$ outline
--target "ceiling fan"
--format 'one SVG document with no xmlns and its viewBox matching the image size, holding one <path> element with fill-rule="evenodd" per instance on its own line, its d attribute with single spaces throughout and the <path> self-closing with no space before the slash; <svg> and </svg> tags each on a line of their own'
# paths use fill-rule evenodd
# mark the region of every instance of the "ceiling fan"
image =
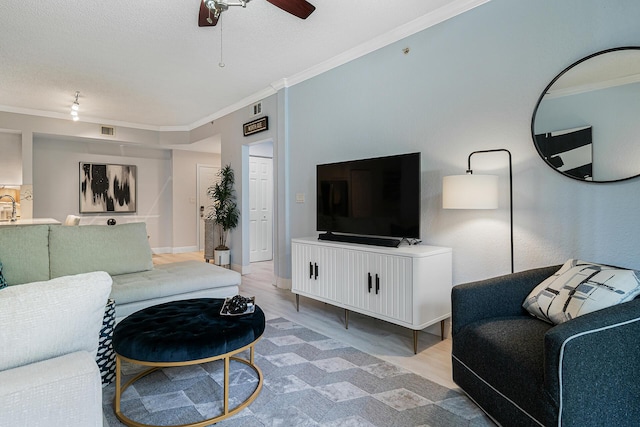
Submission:
<svg viewBox="0 0 640 427">
<path fill-rule="evenodd" d="M 231 2 L 226 0 L 201 0 L 198 23 L 199 27 L 215 26 L 220 18 L 221 13 L 227 10 L 231 6 L 240 6 L 244 8 L 250 0 L 239 0 L 235 2 Z M 305 20 L 316 8 L 305 0 L 266 0 L 270 3 L 293 15 Z"/>
</svg>

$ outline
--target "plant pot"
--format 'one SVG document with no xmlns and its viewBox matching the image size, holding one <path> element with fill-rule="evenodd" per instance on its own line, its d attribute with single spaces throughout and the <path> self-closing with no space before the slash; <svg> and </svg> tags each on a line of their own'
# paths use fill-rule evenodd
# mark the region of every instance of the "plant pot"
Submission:
<svg viewBox="0 0 640 427">
<path fill-rule="evenodd" d="M 214 253 L 214 263 L 217 265 L 221 266 L 225 266 L 230 264 L 230 250 L 215 250 Z"/>
</svg>

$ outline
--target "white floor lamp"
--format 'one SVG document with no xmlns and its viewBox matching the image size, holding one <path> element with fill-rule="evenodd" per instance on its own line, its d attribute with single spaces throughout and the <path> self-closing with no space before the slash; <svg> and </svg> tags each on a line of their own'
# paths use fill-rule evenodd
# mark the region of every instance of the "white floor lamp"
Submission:
<svg viewBox="0 0 640 427">
<path fill-rule="evenodd" d="M 509 166 L 509 194 L 510 216 L 510 237 L 511 259 L 511 272 L 514 273 L 513 214 L 512 168 L 511 153 L 505 149 L 493 149 L 472 152 L 468 157 L 468 167 L 465 175 L 444 176 L 443 181 L 443 209 L 498 209 L 498 176 L 492 175 L 474 175 L 471 168 L 471 157 L 475 154 L 482 153 L 505 152 L 508 154 Z"/>
</svg>

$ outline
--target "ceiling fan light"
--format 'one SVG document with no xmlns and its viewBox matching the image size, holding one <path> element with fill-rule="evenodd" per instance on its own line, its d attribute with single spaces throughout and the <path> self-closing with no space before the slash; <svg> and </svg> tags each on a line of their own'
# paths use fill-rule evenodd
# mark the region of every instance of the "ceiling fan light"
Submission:
<svg viewBox="0 0 640 427">
<path fill-rule="evenodd" d="M 77 101 L 72 104 L 71 109 L 74 111 L 78 111 L 79 109 L 79 104 Z"/>
<path fill-rule="evenodd" d="M 74 110 L 73 109 L 70 113 L 72 116 L 77 117 L 78 115 L 78 111 Z"/>
<path fill-rule="evenodd" d="M 72 117 L 73 121 L 77 121 L 79 120 L 79 116 L 77 115 L 75 115 Z"/>
</svg>

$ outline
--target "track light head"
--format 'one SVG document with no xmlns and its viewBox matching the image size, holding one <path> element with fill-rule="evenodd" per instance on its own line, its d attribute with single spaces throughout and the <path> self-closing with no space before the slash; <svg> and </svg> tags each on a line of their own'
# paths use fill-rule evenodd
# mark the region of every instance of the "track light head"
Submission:
<svg viewBox="0 0 640 427">
<path fill-rule="evenodd" d="M 76 90 L 75 95 L 75 99 L 71 107 L 71 109 L 70 113 L 74 121 L 78 121 L 79 119 L 78 113 L 79 109 L 79 104 L 78 100 L 80 92 Z"/>
</svg>

